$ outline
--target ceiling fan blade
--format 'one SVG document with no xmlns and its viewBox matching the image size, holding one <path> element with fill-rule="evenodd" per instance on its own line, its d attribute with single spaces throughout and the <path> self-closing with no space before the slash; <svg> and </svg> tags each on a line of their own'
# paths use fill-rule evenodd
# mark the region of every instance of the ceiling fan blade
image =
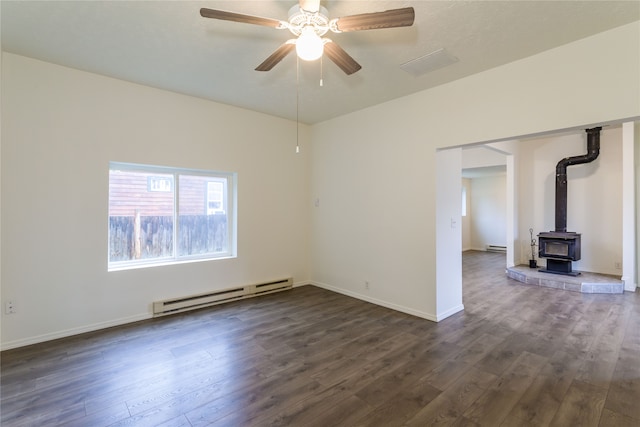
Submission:
<svg viewBox="0 0 640 427">
<path fill-rule="evenodd" d="M 332 41 L 327 41 L 324 46 L 324 53 L 340 68 L 348 75 L 350 75 L 356 72 L 362 68 L 348 53 L 342 49 L 339 45 Z"/>
<path fill-rule="evenodd" d="M 272 54 L 263 62 L 259 66 L 254 69 L 257 71 L 269 71 L 290 53 L 294 49 L 295 45 L 295 40 L 289 40 L 283 44 Z"/>
<path fill-rule="evenodd" d="M 299 0 L 299 5 L 301 9 L 308 12 L 315 13 L 319 11 L 320 7 L 320 0 Z"/>
<path fill-rule="evenodd" d="M 281 21 L 274 19 L 254 16 L 218 10 L 204 8 L 200 8 L 200 13 L 202 17 L 223 20 L 258 25 L 279 28 L 284 28 Z"/>
<path fill-rule="evenodd" d="M 394 9 L 386 11 L 347 16 L 335 19 L 334 21 L 338 31 L 343 32 L 347 32 L 374 29 L 379 29 L 410 26 L 414 24 L 415 12 L 413 7 L 405 7 L 407 8 Z"/>
</svg>

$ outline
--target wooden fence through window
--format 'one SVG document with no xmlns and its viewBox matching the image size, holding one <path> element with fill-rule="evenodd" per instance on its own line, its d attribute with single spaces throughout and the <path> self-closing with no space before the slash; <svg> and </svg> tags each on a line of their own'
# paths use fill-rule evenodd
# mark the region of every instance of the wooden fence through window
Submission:
<svg viewBox="0 0 640 427">
<path fill-rule="evenodd" d="M 109 262 L 120 261 L 173 257 L 173 217 L 169 216 L 115 216 L 109 217 Z M 177 255 L 182 256 L 222 252 L 226 250 L 227 242 L 227 215 L 215 214 L 217 215 L 185 215 L 179 216 L 179 221 L 177 241 Z"/>
</svg>

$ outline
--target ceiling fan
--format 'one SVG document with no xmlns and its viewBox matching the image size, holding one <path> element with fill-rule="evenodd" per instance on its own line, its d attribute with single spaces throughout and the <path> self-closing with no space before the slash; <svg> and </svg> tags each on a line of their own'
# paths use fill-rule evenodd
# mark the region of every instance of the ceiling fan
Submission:
<svg viewBox="0 0 640 427">
<path fill-rule="evenodd" d="M 346 16 L 329 20 L 327 8 L 320 6 L 320 0 L 299 0 L 299 4 L 292 7 L 289 11 L 289 20 L 285 21 L 205 8 L 200 9 L 201 17 L 272 27 L 278 29 L 288 29 L 296 38 L 288 40 L 254 70 L 259 71 L 269 71 L 290 53 L 295 48 L 299 58 L 310 61 L 320 58 L 324 53 L 340 68 L 349 76 L 362 68 L 352 57 L 337 44 L 330 39 L 322 37 L 329 31 L 337 33 L 375 29 L 379 29 L 409 26 L 413 25 L 415 14 L 413 7 L 408 7 L 384 11 Z"/>
</svg>

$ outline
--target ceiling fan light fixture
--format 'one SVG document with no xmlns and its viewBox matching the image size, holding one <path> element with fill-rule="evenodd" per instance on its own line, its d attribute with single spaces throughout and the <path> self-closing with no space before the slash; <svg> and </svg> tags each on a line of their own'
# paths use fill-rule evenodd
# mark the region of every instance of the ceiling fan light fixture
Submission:
<svg viewBox="0 0 640 427">
<path fill-rule="evenodd" d="M 301 33 L 296 42 L 296 52 L 299 58 L 306 61 L 313 61 L 318 59 L 323 55 L 324 47 L 324 42 L 316 32 L 313 26 L 307 26 L 302 29 Z"/>
<path fill-rule="evenodd" d="M 289 19 L 286 21 L 212 9 L 200 8 L 201 17 L 263 26 L 289 30 L 296 38 L 290 39 L 282 45 L 254 70 L 259 71 L 269 71 L 291 52 L 295 46 L 298 58 L 307 61 L 313 61 L 322 57 L 326 50 L 326 56 L 348 75 L 358 72 L 362 67 L 337 44 L 324 36 L 329 30 L 336 33 L 411 26 L 414 22 L 415 14 L 413 7 L 407 7 L 379 12 L 366 13 L 345 16 L 329 20 L 328 10 L 320 5 L 321 0 L 300 0 L 289 9 Z"/>
</svg>

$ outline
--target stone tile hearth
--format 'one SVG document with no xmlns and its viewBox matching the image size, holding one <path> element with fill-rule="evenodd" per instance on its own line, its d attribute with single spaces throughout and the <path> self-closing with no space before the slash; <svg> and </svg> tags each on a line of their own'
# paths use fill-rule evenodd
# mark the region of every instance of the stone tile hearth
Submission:
<svg viewBox="0 0 640 427">
<path fill-rule="evenodd" d="M 575 277 L 549 273 L 541 272 L 537 269 L 532 269 L 525 265 L 520 265 L 513 267 L 507 267 L 506 272 L 507 276 L 513 279 L 526 284 L 566 290 L 570 291 L 586 293 L 620 294 L 624 292 L 624 282 L 615 276 L 584 272 Z"/>
</svg>

